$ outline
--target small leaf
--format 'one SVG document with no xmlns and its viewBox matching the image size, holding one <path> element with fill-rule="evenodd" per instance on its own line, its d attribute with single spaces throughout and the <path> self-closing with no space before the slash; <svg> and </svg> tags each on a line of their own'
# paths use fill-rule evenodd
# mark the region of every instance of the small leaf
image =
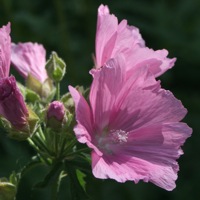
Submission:
<svg viewBox="0 0 200 200">
<path fill-rule="evenodd" d="M 79 181 L 80 184 L 84 190 L 85 192 L 86 190 L 86 183 L 84 179 L 86 176 L 84 173 L 77 169 L 76 171 L 77 177 Z"/>
</svg>

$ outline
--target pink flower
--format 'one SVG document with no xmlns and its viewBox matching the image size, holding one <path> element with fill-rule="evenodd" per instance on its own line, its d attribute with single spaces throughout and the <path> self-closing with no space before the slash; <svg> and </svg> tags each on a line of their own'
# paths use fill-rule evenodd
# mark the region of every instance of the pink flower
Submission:
<svg viewBox="0 0 200 200">
<path fill-rule="evenodd" d="M 7 119 L 11 123 L 14 128 L 20 130 L 24 128 L 27 125 L 28 111 L 25 104 L 23 97 L 21 93 L 17 87 L 15 78 L 12 76 L 9 77 L 0 79 L 0 115 Z"/>
<path fill-rule="evenodd" d="M 89 98 L 90 106 L 74 87 L 69 87 L 70 92 L 74 100 L 76 109 L 76 118 L 77 124 L 74 131 L 79 142 L 87 144 L 92 150 L 92 170 L 95 177 L 103 179 L 111 178 L 119 182 L 123 182 L 130 180 L 136 183 L 140 180 L 147 182 L 149 181 L 167 190 L 171 190 L 175 188 L 175 182 L 179 168 L 177 161 L 176 161 L 183 152 L 180 147 L 191 134 L 191 129 L 184 123 L 180 122 L 188 111 L 183 107 L 180 101 L 175 98 L 171 92 L 160 88 L 160 83 L 156 81 L 153 75 L 146 70 L 146 67 L 141 67 L 128 72 L 124 70 L 125 60 L 121 55 L 113 59 L 109 60 L 103 67 L 98 70 L 92 70 L 93 80 Z"/>
<path fill-rule="evenodd" d="M 102 66 L 111 58 L 116 57 L 119 53 L 123 53 L 126 61 L 126 68 L 129 69 L 135 68 L 146 65 L 150 70 L 156 77 L 162 74 L 173 66 L 176 59 L 171 59 L 167 58 L 168 53 L 167 50 L 161 50 L 155 51 L 146 47 L 145 48 L 145 43 L 140 34 L 138 29 L 133 26 L 128 26 L 126 20 L 122 20 L 118 25 L 118 19 L 114 15 L 109 13 L 109 9 L 108 6 L 101 5 L 98 10 L 97 28 L 96 35 L 96 44 L 95 46 L 96 50 L 95 67 L 98 68 Z"/>
<path fill-rule="evenodd" d="M 10 29 L 10 23 L 9 23 L 1 28 L 0 29 L 0 79 L 3 78 L 8 77 L 10 69 L 10 50 L 11 46 Z"/>
<path fill-rule="evenodd" d="M 64 103 L 62 103 L 58 101 L 55 101 L 51 102 L 48 108 L 47 114 L 47 118 L 52 118 L 52 117 L 59 121 L 62 121 L 64 117 L 65 113 L 65 108 L 63 104 Z"/>
<path fill-rule="evenodd" d="M 12 43 L 11 50 L 11 61 L 15 67 L 24 78 L 27 78 L 29 74 L 31 75 L 40 82 L 43 83 L 47 78 L 47 73 L 45 68 L 46 60 L 46 51 L 42 45 L 35 43 L 28 42 L 26 43 L 20 43 L 16 44 Z"/>
</svg>

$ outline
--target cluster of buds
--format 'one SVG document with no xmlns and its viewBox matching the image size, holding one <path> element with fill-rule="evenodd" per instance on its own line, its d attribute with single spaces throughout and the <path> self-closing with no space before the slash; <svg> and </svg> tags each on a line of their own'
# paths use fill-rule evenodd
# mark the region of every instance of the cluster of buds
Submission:
<svg viewBox="0 0 200 200">
<path fill-rule="evenodd" d="M 70 94 L 67 93 L 60 97 L 60 88 L 59 86 L 66 72 L 66 64 L 61 58 L 60 59 L 55 51 L 51 53 L 49 60 L 46 60 L 46 51 L 42 45 L 40 44 L 28 42 L 15 44 L 11 43 L 10 30 L 10 22 L 7 25 L 0 28 L 0 126 L 3 127 L 8 134 L 9 138 L 22 141 L 28 141 L 30 145 L 34 148 L 37 153 L 37 161 L 41 162 L 50 167 L 52 166 L 63 165 L 67 160 L 68 162 L 76 157 L 77 146 L 76 148 L 77 141 L 73 132 L 73 127 L 75 123 L 74 114 L 74 105 Z M 4 178 L 0 180 L 0 199 L 13 199 L 16 194 L 17 188 L 16 182 L 11 182 Z M 15 77 L 10 75 L 10 67 L 14 67 L 25 80 L 25 84 L 16 81 Z M 21 172 L 17 176 L 19 180 L 23 173 Z"/>
</svg>

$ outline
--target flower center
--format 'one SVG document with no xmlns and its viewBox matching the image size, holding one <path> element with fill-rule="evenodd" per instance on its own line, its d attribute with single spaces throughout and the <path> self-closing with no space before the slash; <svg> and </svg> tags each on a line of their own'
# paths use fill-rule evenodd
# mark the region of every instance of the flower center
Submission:
<svg viewBox="0 0 200 200">
<path fill-rule="evenodd" d="M 113 130 L 107 131 L 102 134 L 96 138 L 97 140 L 97 146 L 103 151 L 107 153 L 112 154 L 115 149 L 116 146 L 117 148 L 117 145 L 121 145 L 127 142 L 128 140 L 128 135 L 129 133 L 123 130 L 119 129 L 120 130 Z"/>
</svg>

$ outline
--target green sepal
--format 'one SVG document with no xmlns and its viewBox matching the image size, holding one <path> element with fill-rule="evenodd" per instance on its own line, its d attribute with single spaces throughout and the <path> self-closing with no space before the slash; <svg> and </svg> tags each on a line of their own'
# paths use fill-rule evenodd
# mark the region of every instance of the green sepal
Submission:
<svg viewBox="0 0 200 200">
<path fill-rule="evenodd" d="M 28 102 L 35 103 L 33 102 L 38 101 L 40 100 L 40 96 L 39 96 L 38 92 L 37 92 L 22 85 L 21 83 L 17 82 L 17 85 L 20 90 L 21 93 L 26 101 Z"/>
<path fill-rule="evenodd" d="M 56 88 L 55 88 L 51 79 L 47 78 L 41 86 L 40 95 L 43 99 L 43 101 L 48 102 L 50 102 L 54 97 L 56 92 Z"/>
<path fill-rule="evenodd" d="M 24 98 L 25 98 L 26 94 L 26 87 L 20 83 L 18 82 L 17 81 L 17 86 Z"/>
<path fill-rule="evenodd" d="M 40 82 L 31 75 L 29 74 L 26 80 L 26 85 L 29 90 L 26 91 L 30 93 L 31 94 L 25 94 L 30 96 L 28 97 L 32 99 L 31 100 L 39 100 L 41 99 L 37 97 L 41 97 L 42 101 L 47 102 L 51 101 L 55 95 L 56 91 L 56 90 L 51 79 L 47 78 L 43 83 Z"/>
<path fill-rule="evenodd" d="M 21 141 L 24 140 L 28 139 L 27 138 L 32 136 L 38 127 L 39 123 L 39 119 L 37 115 L 35 114 L 31 108 L 27 106 L 28 111 L 29 115 L 27 119 L 27 124 L 20 130 L 19 130 L 12 126 L 12 124 L 6 119 L 0 116 L 1 126 L 8 132 L 8 136 L 13 139 Z"/>
<path fill-rule="evenodd" d="M 32 135 L 36 130 L 38 128 L 40 119 L 39 118 L 31 108 L 27 106 L 29 114 L 28 118 L 29 132 L 31 137 Z"/>
<path fill-rule="evenodd" d="M 25 97 L 28 102 L 34 103 L 35 101 L 39 101 L 40 100 L 40 96 L 34 91 L 30 89 L 26 88 L 26 96 Z"/>
<path fill-rule="evenodd" d="M 26 86 L 30 89 L 34 91 L 39 94 L 40 94 L 41 86 L 42 88 L 42 83 L 36 79 L 30 74 L 29 74 L 26 80 Z"/>
</svg>

